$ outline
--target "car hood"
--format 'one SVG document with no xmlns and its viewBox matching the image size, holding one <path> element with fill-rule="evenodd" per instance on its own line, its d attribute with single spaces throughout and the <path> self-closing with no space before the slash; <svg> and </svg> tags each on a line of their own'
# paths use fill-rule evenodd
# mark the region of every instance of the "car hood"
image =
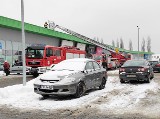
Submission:
<svg viewBox="0 0 160 119">
<path fill-rule="evenodd" d="M 58 71 L 50 71 L 45 73 L 41 75 L 40 74 L 40 79 L 47 80 L 60 80 L 64 78 L 74 74 L 80 71 L 74 71 L 66 70 L 60 71 L 56 70 Z"/>
</svg>

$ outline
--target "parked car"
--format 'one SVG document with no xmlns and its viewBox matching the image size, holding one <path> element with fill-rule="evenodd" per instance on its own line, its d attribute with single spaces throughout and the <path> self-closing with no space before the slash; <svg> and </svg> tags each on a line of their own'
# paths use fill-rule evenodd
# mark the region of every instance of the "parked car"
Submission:
<svg viewBox="0 0 160 119">
<path fill-rule="evenodd" d="M 3 71 L 3 63 L 0 63 L 0 71 Z"/>
<path fill-rule="evenodd" d="M 146 60 L 129 60 L 125 62 L 121 67 L 120 69 L 119 67 L 119 74 L 120 82 L 123 83 L 127 81 L 144 81 L 148 83 L 150 83 L 150 78 L 151 80 L 154 76 L 153 68 L 152 67 L 148 61 Z"/>
<path fill-rule="evenodd" d="M 14 73 L 19 74 L 23 73 L 23 63 L 22 62 L 18 62 L 11 67 L 10 68 L 10 73 Z M 26 66 L 26 74 L 30 74 L 31 67 Z"/>
<path fill-rule="evenodd" d="M 153 68 L 153 71 L 157 71 L 160 72 L 160 62 L 155 60 L 153 60 L 149 61 L 149 62 Z"/>
<path fill-rule="evenodd" d="M 107 79 L 107 75 L 106 70 L 99 65 L 96 61 L 92 59 L 82 58 L 74 58 L 76 59 L 71 59 L 65 60 L 57 64 L 49 71 L 41 75 L 35 79 L 34 86 L 34 92 L 43 96 L 43 97 L 47 97 L 50 95 L 73 95 L 76 97 L 81 97 L 85 92 L 85 91 L 90 89 L 97 88 L 101 89 L 105 88 L 106 81 Z"/>
</svg>

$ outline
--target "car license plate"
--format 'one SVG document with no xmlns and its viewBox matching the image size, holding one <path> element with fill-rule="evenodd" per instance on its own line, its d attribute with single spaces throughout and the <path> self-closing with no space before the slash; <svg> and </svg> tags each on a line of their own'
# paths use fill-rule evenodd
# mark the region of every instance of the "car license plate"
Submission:
<svg viewBox="0 0 160 119">
<path fill-rule="evenodd" d="M 136 77 L 136 75 L 127 75 L 127 77 Z"/>
<path fill-rule="evenodd" d="M 41 85 L 41 89 L 46 89 L 53 90 L 53 87 L 48 85 Z"/>
</svg>

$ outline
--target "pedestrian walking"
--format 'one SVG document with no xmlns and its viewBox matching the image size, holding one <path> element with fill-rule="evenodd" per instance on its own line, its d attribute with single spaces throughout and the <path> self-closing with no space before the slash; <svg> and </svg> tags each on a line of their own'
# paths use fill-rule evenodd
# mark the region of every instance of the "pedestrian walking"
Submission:
<svg viewBox="0 0 160 119">
<path fill-rule="evenodd" d="M 8 76 L 10 72 L 10 65 L 6 60 L 3 65 L 4 69 L 4 71 L 6 74 L 6 76 Z"/>
</svg>

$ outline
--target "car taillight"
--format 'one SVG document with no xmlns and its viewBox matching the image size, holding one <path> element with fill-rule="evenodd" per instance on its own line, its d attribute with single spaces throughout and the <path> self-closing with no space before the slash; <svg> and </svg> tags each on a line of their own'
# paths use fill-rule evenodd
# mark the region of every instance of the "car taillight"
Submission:
<svg viewBox="0 0 160 119">
<path fill-rule="evenodd" d="M 156 67 L 160 67 L 160 64 L 156 64 Z"/>
<path fill-rule="evenodd" d="M 125 70 L 125 68 L 120 68 L 119 70 L 120 72 L 124 72 Z"/>
<path fill-rule="evenodd" d="M 145 68 L 138 68 L 138 71 L 145 71 L 147 69 Z"/>
</svg>

